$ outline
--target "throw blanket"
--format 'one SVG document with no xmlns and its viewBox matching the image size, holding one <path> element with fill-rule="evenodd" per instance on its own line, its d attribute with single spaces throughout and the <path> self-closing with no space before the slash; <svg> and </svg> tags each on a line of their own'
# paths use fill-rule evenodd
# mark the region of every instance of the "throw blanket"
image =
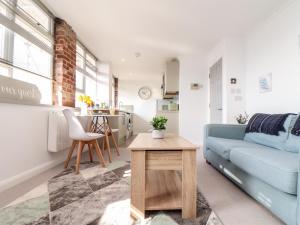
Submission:
<svg viewBox="0 0 300 225">
<path fill-rule="evenodd" d="M 295 125 L 294 123 L 294 127 L 293 127 L 291 132 L 293 135 L 300 136 L 300 115 L 297 119 Z"/>
<path fill-rule="evenodd" d="M 258 113 L 251 117 L 251 118 L 246 128 L 246 133 L 254 132 L 259 133 L 263 133 L 271 135 L 279 135 L 279 131 L 285 131 L 284 124 L 284 123 L 286 119 L 290 114 L 266 114 Z"/>
</svg>

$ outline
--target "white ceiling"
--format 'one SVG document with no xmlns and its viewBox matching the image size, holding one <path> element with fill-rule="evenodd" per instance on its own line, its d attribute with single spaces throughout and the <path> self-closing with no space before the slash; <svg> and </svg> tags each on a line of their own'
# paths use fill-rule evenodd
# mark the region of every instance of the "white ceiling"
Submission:
<svg viewBox="0 0 300 225">
<path fill-rule="evenodd" d="M 243 34 L 257 23 L 270 15 L 289 0 L 126 0 L 42 0 L 57 16 L 65 20 L 73 27 L 79 38 L 100 60 L 112 62 L 114 73 L 123 78 L 143 79 L 146 75 L 149 80 L 152 76 L 161 75 L 163 64 L 167 58 L 188 54 L 194 54 L 207 50 L 224 37 Z M 136 58 L 134 52 L 140 52 L 142 57 Z"/>
</svg>

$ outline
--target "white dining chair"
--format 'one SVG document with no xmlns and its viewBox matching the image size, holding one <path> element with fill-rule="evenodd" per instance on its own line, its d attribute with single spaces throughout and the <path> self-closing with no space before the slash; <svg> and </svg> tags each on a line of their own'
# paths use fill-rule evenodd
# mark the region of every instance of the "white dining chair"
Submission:
<svg viewBox="0 0 300 225">
<path fill-rule="evenodd" d="M 94 149 L 99 159 L 99 161 L 105 168 L 105 162 L 103 157 L 102 152 L 98 144 L 97 139 L 101 138 L 105 135 L 97 133 L 91 133 L 87 132 L 83 129 L 82 125 L 72 110 L 68 109 L 63 109 L 63 113 L 66 118 L 68 124 L 69 130 L 69 135 L 73 142 L 64 165 L 66 169 L 73 154 L 73 152 L 77 145 L 78 145 L 77 153 L 76 166 L 76 174 L 80 173 L 79 172 L 81 157 L 84 147 L 87 143 L 89 149 L 89 153 L 90 161 L 93 162 L 92 151 Z"/>
</svg>

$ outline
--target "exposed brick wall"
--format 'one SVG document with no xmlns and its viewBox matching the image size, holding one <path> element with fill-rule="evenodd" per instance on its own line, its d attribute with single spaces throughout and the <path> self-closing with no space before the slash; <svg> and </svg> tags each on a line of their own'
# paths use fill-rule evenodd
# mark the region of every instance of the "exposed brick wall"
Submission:
<svg viewBox="0 0 300 225">
<path fill-rule="evenodd" d="M 75 107 L 76 78 L 76 33 L 71 29 L 73 28 L 63 20 L 56 18 L 55 22 L 54 45 L 54 60 L 53 93 L 53 104 L 56 105 Z"/>
<path fill-rule="evenodd" d="M 119 83 L 118 78 L 114 77 L 114 107 L 117 108 L 118 106 L 118 81 Z"/>
</svg>

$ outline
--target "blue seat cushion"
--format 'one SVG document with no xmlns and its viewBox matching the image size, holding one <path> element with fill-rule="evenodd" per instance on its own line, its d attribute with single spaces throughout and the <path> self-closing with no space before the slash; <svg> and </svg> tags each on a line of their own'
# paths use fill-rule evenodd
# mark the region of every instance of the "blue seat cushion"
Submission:
<svg viewBox="0 0 300 225">
<path fill-rule="evenodd" d="M 262 146 L 259 148 L 235 148 L 231 150 L 230 155 L 230 161 L 241 169 L 253 176 L 254 176 L 266 183 L 284 192 L 295 195 L 297 192 L 298 163 L 298 154 L 285 151 L 281 151 L 268 147 Z"/>
<path fill-rule="evenodd" d="M 257 144 L 249 142 L 242 140 L 233 139 L 229 139 L 214 137 L 208 137 L 206 141 L 206 146 L 212 151 L 219 155 L 225 159 L 229 160 L 230 152 L 232 148 L 237 147 L 260 147 Z"/>
</svg>

